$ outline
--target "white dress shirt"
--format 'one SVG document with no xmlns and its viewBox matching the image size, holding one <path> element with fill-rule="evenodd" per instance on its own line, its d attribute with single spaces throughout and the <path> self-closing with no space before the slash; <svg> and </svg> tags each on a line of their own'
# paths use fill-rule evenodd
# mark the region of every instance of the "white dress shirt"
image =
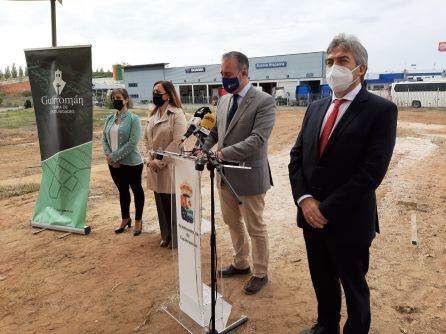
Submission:
<svg viewBox="0 0 446 334">
<path fill-rule="evenodd" d="M 360 82 L 356 87 L 341 99 L 346 100 L 340 105 L 337 117 L 334 124 L 333 128 L 329 136 L 329 139 L 334 130 L 352 102 L 360 91 L 362 86 Z M 337 98 L 333 92 L 332 101 L 324 117 L 322 125 L 320 130 L 319 137 L 321 137 L 325 126 L 329 117 L 333 111 L 334 107 L 334 102 Z M 313 197 L 309 194 L 305 194 L 297 200 L 297 203 L 300 207 L 300 203 L 306 198 Z"/>
</svg>

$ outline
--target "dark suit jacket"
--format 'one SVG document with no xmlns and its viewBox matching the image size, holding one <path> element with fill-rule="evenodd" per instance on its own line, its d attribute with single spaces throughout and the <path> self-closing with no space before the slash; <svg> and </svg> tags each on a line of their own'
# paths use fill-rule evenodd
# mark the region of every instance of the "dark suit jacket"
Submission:
<svg viewBox="0 0 446 334">
<path fill-rule="evenodd" d="M 397 106 L 391 102 L 371 93 L 362 88 L 335 128 L 321 157 L 318 152 L 320 131 L 325 114 L 331 103 L 331 97 L 314 102 L 309 106 L 303 120 L 301 131 L 290 153 L 289 175 L 295 204 L 302 195 L 309 194 L 321 202 L 319 209 L 329 222 L 324 228 L 324 233 L 335 236 L 338 241 L 370 243 L 379 230 L 375 191 L 384 178 L 392 155 L 396 137 L 397 115 Z M 301 209 L 298 206 L 298 226 L 305 228 L 312 228 L 305 220 Z"/>
</svg>

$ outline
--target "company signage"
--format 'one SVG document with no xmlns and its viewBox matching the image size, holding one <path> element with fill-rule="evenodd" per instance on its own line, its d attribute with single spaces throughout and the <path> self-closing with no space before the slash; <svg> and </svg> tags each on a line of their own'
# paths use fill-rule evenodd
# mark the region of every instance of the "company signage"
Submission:
<svg viewBox="0 0 446 334">
<path fill-rule="evenodd" d="M 446 42 L 439 42 L 439 45 L 438 50 L 441 52 L 446 52 Z"/>
<path fill-rule="evenodd" d="M 274 68 L 285 67 L 287 67 L 287 62 L 285 61 L 278 61 L 276 62 L 258 63 L 255 64 L 256 69 Z"/>
<path fill-rule="evenodd" d="M 205 67 L 192 67 L 190 68 L 186 68 L 185 71 L 187 73 L 196 73 L 205 72 Z"/>
</svg>

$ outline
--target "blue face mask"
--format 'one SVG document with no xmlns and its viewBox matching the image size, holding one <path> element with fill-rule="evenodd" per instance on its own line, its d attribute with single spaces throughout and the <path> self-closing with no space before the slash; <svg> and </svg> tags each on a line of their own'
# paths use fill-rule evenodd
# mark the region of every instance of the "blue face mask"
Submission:
<svg viewBox="0 0 446 334">
<path fill-rule="evenodd" d="M 227 92 L 232 94 L 233 93 L 239 88 L 240 84 L 238 77 L 229 78 L 223 77 L 222 80 L 223 87 Z"/>
</svg>

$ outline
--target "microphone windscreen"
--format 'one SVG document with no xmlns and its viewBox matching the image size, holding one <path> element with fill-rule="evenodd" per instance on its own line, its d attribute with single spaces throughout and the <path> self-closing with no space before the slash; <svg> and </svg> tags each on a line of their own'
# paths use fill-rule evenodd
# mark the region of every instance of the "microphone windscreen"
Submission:
<svg viewBox="0 0 446 334">
<path fill-rule="evenodd" d="M 209 113 L 203 117 L 203 119 L 200 124 L 201 128 L 203 128 L 210 131 L 211 130 L 213 129 L 216 124 L 216 118 L 215 114 Z"/>
<path fill-rule="evenodd" d="M 211 113 L 211 111 L 209 107 L 206 107 L 204 106 L 195 111 L 194 116 L 195 117 L 199 117 L 200 119 L 204 119 L 203 118 L 206 114 Z"/>
</svg>

